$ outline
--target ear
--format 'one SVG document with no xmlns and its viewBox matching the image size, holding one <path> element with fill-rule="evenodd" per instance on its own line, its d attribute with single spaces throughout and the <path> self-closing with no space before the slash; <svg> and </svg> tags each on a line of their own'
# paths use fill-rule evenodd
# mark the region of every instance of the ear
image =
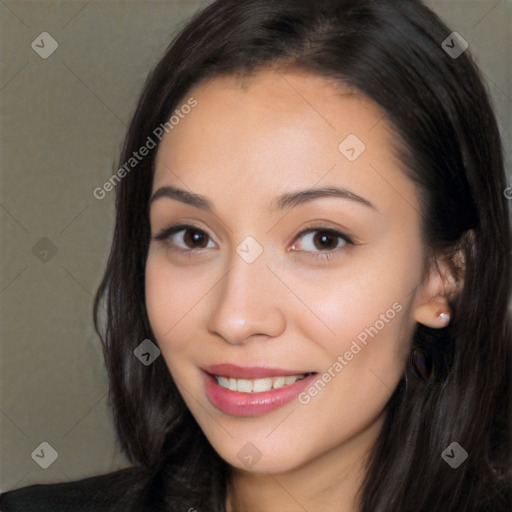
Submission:
<svg viewBox="0 0 512 512">
<path fill-rule="evenodd" d="M 451 255 L 439 257 L 432 259 L 423 282 L 416 292 L 416 304 L 414 308 L 414 320 L 419 323 L 432 328 L 444 328 L 449 324 L 452 313 L 449 303 L 459 294 L 463 286 L 465 265 L 463 250 L 459 249 Z"/>
</svg>

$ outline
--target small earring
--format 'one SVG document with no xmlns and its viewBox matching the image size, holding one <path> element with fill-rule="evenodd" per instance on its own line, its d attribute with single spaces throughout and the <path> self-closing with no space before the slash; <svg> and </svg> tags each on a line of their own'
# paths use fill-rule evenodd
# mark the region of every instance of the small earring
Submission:
<svg viewBox="0 0 512 512">
<path fill-rule="evenodd" d="M 438 315 L 438 317 L 442 322 L 445 326 L 449 324 L 450 320 L 450 314 L 445 312 L 440 312 Z"/>
</svg>

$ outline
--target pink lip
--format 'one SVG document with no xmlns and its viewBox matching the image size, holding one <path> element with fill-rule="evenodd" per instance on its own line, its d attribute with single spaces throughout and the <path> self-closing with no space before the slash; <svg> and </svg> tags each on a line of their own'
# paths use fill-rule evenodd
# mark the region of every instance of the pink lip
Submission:
<svg viewBox="0 0 512 512">
<path fill-rule="evenodd" d="M 253 379 L 270 377 L 287 376 L 298 375 L 307 373 L 311 370 L 288 370 L 275 368 L 255 367 L 243 367 L 236 365 L 226 363 L 215 365 L 207 366 L 203 368 L 204 371 L 212 375 L 221 376 L 239 379 Z"/>
<path fill-rule="evenodd" d="M 215 377 L 207 372 L 203 372 L 206 393 L 209 400 L 216 408 L 227 414 L 235 416 L 256 416 L 268 413 L 290 402 L 312 383 L 318 374 L 313 374 L 292 384 L 279 389 L 266 392 L 256 393 L 247 393 L 229 390 L 219 385 Z M 270 377 L 267 368 L 267 373 L 251 378 L 264 377 Z M 287 375 L 296 375 L 299 373 L 295 372 Z M 224 372 L 219 375 L 228 376 Z M 245 378 L 243 377 L 231 377 L 234 378 Z M 281 373 L 278 375 L 282 376 L 285 374 Z"/>
</svg>

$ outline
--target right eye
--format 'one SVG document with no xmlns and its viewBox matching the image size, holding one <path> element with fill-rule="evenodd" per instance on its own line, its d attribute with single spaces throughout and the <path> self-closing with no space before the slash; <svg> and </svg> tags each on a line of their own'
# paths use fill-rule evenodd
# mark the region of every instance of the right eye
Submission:
<svg viewBox="0 0 512 512">
<path fill-rule="evenodd" d="M 170 226 L 161 231 L 154 239 L 160 241 L 164 240 L 168 242 L 171 249 L 174 249 L 187 252 L 209 248 L 212 248 L 212 246 L 208 247 L 207 243 L 209 236 L 206 232 L 194 226 L 185 224 L 179 224 Z M 178 244 L 176 239 L 181 239 L 183 245 Z M 199 247 L 194 247 L 195 245 L 199 245 Z"/>
</svg>

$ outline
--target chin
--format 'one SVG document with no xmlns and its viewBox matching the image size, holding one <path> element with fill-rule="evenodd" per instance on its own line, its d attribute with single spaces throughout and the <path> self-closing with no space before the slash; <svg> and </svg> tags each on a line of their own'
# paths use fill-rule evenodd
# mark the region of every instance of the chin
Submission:
<svg viewBox="0 0 512 512">
<path fill-rule="evenodd" d="M 275 452 L 264 455 L 262 454 L 260 459 L 252 463 L 245 463 L 241 461 L 237 454 L 231 452 L 224 457 L 221 455 L 224 460 L 233 467 L 241 471 L 256 474 L 276 474 L 289 472 L 297 469 L 308 462 L 307 458 L 298 456 L 297 453 L 284 452 Z"/>
</svg>

